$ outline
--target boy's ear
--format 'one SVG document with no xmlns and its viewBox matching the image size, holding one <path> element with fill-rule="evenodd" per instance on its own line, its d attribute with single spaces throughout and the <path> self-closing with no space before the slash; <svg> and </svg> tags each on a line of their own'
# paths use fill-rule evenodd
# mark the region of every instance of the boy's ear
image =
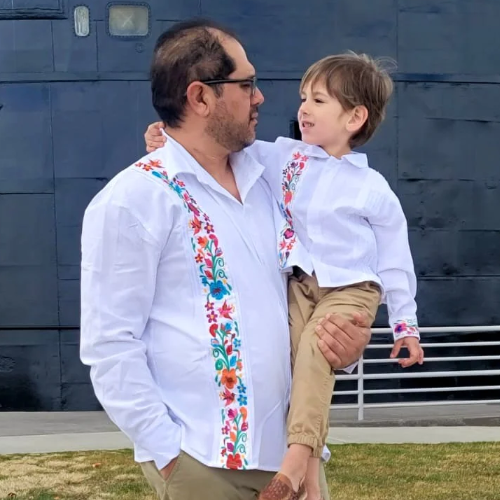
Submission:
<svg viewBox="0 0 500 500">
<path fill-rule="evenodd" d="M 368 109 L 364 106 L 356 106 L 351 112 L 351 116 L 347 124 L 347 128 L 350 133 L 355 133 L 361 129 L 366 122 L 368 118 Z"/>
</svg>

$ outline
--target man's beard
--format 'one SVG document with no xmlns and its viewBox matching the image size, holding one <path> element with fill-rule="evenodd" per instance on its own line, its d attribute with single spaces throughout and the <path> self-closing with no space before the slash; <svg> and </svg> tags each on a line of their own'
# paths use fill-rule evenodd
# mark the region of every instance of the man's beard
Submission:
<svg viewBox="0 0 500 500">
<path fill-rule="evenodd" d="M 237 152 L 251 145 L 255 140 L 255 135 L 254 131 L 250 125 L 251 117 L 249 116 L 247 122 L 240 123 L 236 122 L 234 118 L 228 111 L 225 103 L 219 101 L 215 111 L 211 116 L 205 130 L 217 143 L 226 149 L 231 152 Z M 251 114 L 256 113 L 256 110 L 252 110 Z"/>
</svg>

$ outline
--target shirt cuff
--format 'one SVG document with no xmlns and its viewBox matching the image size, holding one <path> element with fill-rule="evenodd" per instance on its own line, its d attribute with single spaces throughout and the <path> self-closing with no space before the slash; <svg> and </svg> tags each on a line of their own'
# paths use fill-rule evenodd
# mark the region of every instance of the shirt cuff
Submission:
<svg viewBox="0 0 500 500">
<path fill-rule="evenodd" d="M 409 337 L 413 337 L 419 339 L 420 337 L 418 325 L 416 319 L 402 319 L 397 321 L 392 325 L 394 340 L 394 342 L 403 338 Z"/>
<path fill-rule="evenodd" d="M 322 462 L 326 463 L 327 462 L 329 461 L 331 457 L 331 453 L 327 446 L 325 445 L 323 449 L 322 455 L 321 458 Z"/>
<path fill-rule="evenodd" d="M 345 373 L 351 374 L 357 366 L 359 362 L 360 361 L 357 361 L 346 367 L 339 371 L 347 372 Z"/>
<path fill-rule="evenodd" d="M 172 440 L 165 444 L 167 445 L 162 450 L 157 452 L 153 452 L 152 458 L 158 470 L 160 470 L 169 464 L 173 460 L 179 456 L 181 449 L 181 433 L 180 426 L 175 426 L 177 427 L 173 433 Z"/>
</svg>

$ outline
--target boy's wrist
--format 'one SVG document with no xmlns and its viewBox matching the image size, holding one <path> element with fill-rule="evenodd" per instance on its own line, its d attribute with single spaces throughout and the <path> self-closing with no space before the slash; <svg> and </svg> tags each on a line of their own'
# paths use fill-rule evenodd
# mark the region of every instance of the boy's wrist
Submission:
<svg viewBox="0 0 500 500">
<path fill-rule="evenodd" d="M 399 320 L 394 323 L 392 328 L 393 332 L 394 342 L 395 342 L 403 338 L 410 337 L 420 339 L 420 335 L 418 325 L 416 320 L 412 319 L 402 319 L 404 320 Z"/>
</svg>

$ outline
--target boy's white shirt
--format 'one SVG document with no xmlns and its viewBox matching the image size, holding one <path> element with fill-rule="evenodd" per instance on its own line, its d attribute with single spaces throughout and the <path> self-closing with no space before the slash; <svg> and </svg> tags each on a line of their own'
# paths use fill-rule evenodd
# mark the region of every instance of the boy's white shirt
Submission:
<svg viewBox="0 0 500 500">
<path fill-rule="evenodd" d="M 266 168 L 263 174 L 277 200 L 283 205 L 284 175 L 291 173 L 290 164 L 294 161 L 302 161 L 306 165 L 297 180 L 292 201 L 288 205 L 292 218 L 293 228 L 299 240 L 291 252 L 284 266 L 284 270 L 295 265 L 310 275 L 314 272 L 321 287 L 339 287 L 365 281 L 375 282 L 383 289 L 382 301 L 388 303 L 389 323 L 393 330 L 395 340 L 410 336 L 419 338 L 415 299 L 417 283 L 408 238 L 407 222 L 400 203 L 397 197 L 381 174 L 369 167 L 366 154 L 352 152 L 339 159 L 329 155 L 322 148 L 291 139 L 280 137 L 274 143 L 258 141 L 245 150 Z M 345 370 L 353 371 L 355 364 Z M 402 329 L 401 324 L 409 327 Z"/>
</svg>

